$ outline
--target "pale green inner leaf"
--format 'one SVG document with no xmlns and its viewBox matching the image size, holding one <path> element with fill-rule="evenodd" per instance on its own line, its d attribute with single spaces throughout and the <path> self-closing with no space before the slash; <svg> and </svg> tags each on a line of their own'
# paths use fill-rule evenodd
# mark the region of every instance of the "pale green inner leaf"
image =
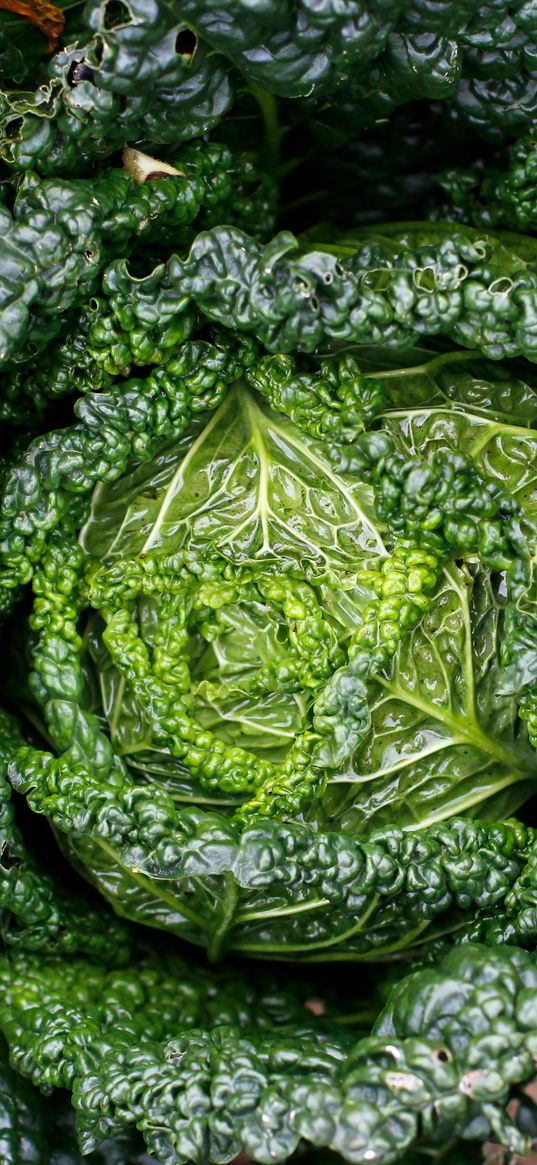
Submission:
<svg viewBox="0 0 537 1165">
<path fill-rule="evenodd" d="M 491 578 L 482 572 L 453 564 L 446 569 L 433 606 L 415 630 L 405 638 L 391 668 L 372 689 L 372 723 L 370 732 L 356 752 L 350 771 L 334 776 L 319 811 L 343 829 L 362 833 L 394 823 L 411 830 L 460 813 L 468 813 L 494 820 L 512 812 L 529 796 L 537 771 L 535 755 L 529 748 L 517 718 L 516 700 L 498 694 L 502 669 L 499 657 L 499 633 L 505 596 L 504 576 Z"/>
<path fill-rule="evenodd" d="M 101 486 L 95 491 L 91 515 L 82 533 L 82 544 L 89 554 L 108 560 L 154 551 L 172 553 L 185 546 L 201 550 L 208 546 L 236 562 L 256 562 L 300 565 L 321 575 L 340 573 L 353 574 L 364 559 L 387 553 L 375 518 L 371 487 L 349 476 L 334 473 L 322 445 L 305 436 L 290 422 L 272 412 L 239 383 L 232 389 L 217 412 L 198 421 L 189 436 L 164 447 L 150 465 L 136 465 L 115 484 Z"/>
</svg>

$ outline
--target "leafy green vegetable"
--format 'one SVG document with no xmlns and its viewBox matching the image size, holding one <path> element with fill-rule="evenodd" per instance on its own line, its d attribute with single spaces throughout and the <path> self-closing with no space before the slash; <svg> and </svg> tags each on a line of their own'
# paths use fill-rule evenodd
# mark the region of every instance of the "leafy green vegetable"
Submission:
<svg viewBox="0 0 537 1165">
<path fill-rule="evenodd" d="M 214 228 L 197 236 L 186 259 L 173 255 L 143 278 L 133 277 L 122 260 L 110 263 L 101 281 L 104 300 L 92 305 L 98 314 L 88 340 L 90 354 L 101 363 L 110 347 L 114 352 L 120 330 L 127 353 L 160 350 L 163 342 L 152 335 L 156 321 L 179 334 L 188 304 L 227 329 L 232 321 L 239 332 L 252 332 L 272 351 L 287 352 L 296 347 L 309 352 L 326 340 L 404 349 L 423 336 L 444 332 L 460 344 L 476 348 L 494 359 L 522 354 L 533 360 L 535 349 L 536 252 L 533 241 L 450 229 L 423 225 L 345 241 L 293 257 L 298 242 L 286 231 L 277 236 L 265 247 L 234 227 Z M 31 184 L 32 198 L 44 198 L 42 231 L 46 231 L 56 204 L 79 215 L 88 209 L 87 227 L 71 254 L 67 217 L 62 231 L 48 229 L 51 255 L 40 249 L 31 261 L 32 240 L 39 240 L 2 207 L 8 237 L 4 245 L 14 265 L 13 281 L 3 312 L 3 362 L 28 338 L 29 307 L 35 315 L 31 337 L 41 345 L 59 330 L 58 310 L 66 311 L 96 289 L 103 263 L 99 243 L 108 206 L 92 200 L 86 208 L 83 191 L 65 184 Z M 68 254 L 69 262 L 56 277 L 52 295 L 47 287 L 51 263 L 56 266 Z M 113 171 L 102 182 L 108 196 L 116 181 Z M 22 257 L 17 251 L 19 234 L 31 249 Z M 130 229 L 136 230 L 135 214 Z"/>
<path fill-rule="evenodd" d="M 226 214 L 233 204 L 232 218 L 240 217 L 243 206 L 248 218 L 253 212 L 248 192 L 258 176 L 250 162 L 235 160 L 226 148 L 210 145 L 187 149 L 163 175 L 160 162 L 131 150 L 124 153 L 126 170 L 111 169 L 94 179 L 90 188 L 78 178 L 71 181 L 44 180 L 28 175 L 20 182 L 12 212 L 6 207 L 0 207 L 3 225 L 0 258 L 10 272 L 0 300 L 0 363 L 2 367 L 29 343 L 39 348 L 58 333 L 62 323 L 61 315 L 89 298 L 98 287 L 99 274 L 112 254 L 131 252 L 141 240 L 150 240 L 157 226 L 164 241 L 170 229 L 175 241 L 192 238 L 186 229 L 203 211 L 209 226 L 216 212 Z M 188 324 L 174 320 L 174 343 L 188 334 Z M 261 231 L 271 222 L 263 182 L 261 199 L 266 221 Z M 174 295 L 174 314 L 182 310 Z M 19 389 L 20 373 L 14 385 Z M 128 370 L 130 359 L 123 357 Z"/>
<path fill-rule="evenodd" d="M 241 332 L 252 333 L 273 352 L 313 351 L 322 343 L 347 343 L 406 349 L 422 337 L 443 334 L 494 359 L 523 355 L 533 360 L 535 349 L 536 252 L 533 240 L 426 223 L 364 232 L 332 244 L 313 241 L 304 253 L 297 252 L 297 239 L 285 230 L 263 247 L 235 228 L 219 227 L 198 235 L 186 259 L 174 254 L 143 279 L 133 279 L 125 262 L 112 262 L 103 277 L 103 315 L 108 329 L 142 327 L 163 312 L 169 318 L 170 289 L 175 296 L 175 312 L 182 310 L 187 298 L 208 319 Z"/>
<path fill-rule="evenodd" d="M 521 801 L 532 794 L 531 759 L 521 756 L 516 707 L 509 698 L 497 698 L 503 672 L 497 648 L 502 611 L 502 596 L 488 575 L 474 575 L 471 570 L 453 565 L 445 569 L 444 579 L 435 594 L 435 605 L 402 645 L 391 673 L 380 680 L 372 699 L 370 732 L 358 749 L 349 772 L 336 777 L 327 792 L 322 811 L 352 833 L 385 826 L 395 820 L 406 828 L 416 828 L 469 809 L 493 821 L 509 815 L 513 807 L 512 783 L 517 781 L 517 767 L 527 765 L 527 785 L 519 787 Z"/>
<path fill-rule="evenodd" d="M 20 491 L 31 465 L 57 467 L 48 527 L 64 533 L 32 536 L 18 578 L 28 578 L 36 561 L 32 687 L 59 759 L 24 748 L 14 757 L 10 778 L 60 829 L 68 853 L 124 912 L 207 944 L 214 958 L 225 948 L 279 955 L 367 957 L 434 938 L 433 918 L 447 911 L 444 927 L 454 932 L 468 924 L 460 910 L 479 915 L 502 902 L 519 941 L 531 941 L 535 923 L 521 891 L 533 850 L 532 833 L 450 821 L 461 812 L 493 822 L 507 818 L 532 794 L 535 766 L 516 700 L 504 676 L 503 625 L 515 603 L 509 579 L 526 563 L 535 532 L 535 510 L 516 479 L 536 441 L 531 428 L 486 420 L 507 390 L 501 375 L 469 354 L 463 361 L 438 356 L 401 370 L 378 369 L 370 352 L 363 371 L 349 355 L 322 362 L 256 357 L 250 348 L 228 367 L 231 381 L 243 371 L 260 398 L 239 379 L 230 387 L 203 374 L 210 394 L 185 430 L 184 402 L 153 434 L 128 382 L 117 401 L 111 431 L 124 434 L 107 456 L 109 484 L 97 486 L 88 515 L 86 496 L 92 484 L 87 442 L 103 478 L 103 437 L 92 430 L 103 415 L 99 393 L 80 410 L 83 424 L 40 443 L 9 479 Z M 448 424 L 467 419 L 469 450 L 452 455 L 448 440 L 440 452 L 432 438 L 443 421 L 443 383 L 456 407 Z M 193 344 L 180 373 L 199 391 L 196 361 L 210 359 L 219 376 L 232 352 Z M 472 877 L 463 891 L 442 858 L 442 846 L 472 855 Z M 531 386 L 509 381 L 522 421 L 531 401 Z M 78 482 L 64 451 L 77 449 L 86 469 Z M 65 535 L 86 514 L 78 548 Z M 291 856 L 298 848 L 308 854 L 306 879 Z M 314 873 L 323 848 L 335 873 Z M 391 852 L 391 860 L 369 868 L 370 854 Z M 420 868 L 417 899 L 412 893 L 414 860 Z M 83 610 L 87 612 L 83 639 L 74 629 Z M 505 491 L 511 477 L 523 506 Z M 72 489 L 80 490 L 80 509 L 72 509 Z M 480 435 L 480 446 L 471 443 L 472 425 Z M 407 411 L 394 407 L 404 392 Z"/>
<path fill-rule="evenodd" d="M 239 377 L 255 356 L 255 348 L 247 341 L 216 337 L 214 344 L 202 341 L 182 344 L 179 355 L 149 376 L 125 382 L 109 393 L 94 393 L 76 403 L 75 410 L 80 419 L 70 428 L 44 435 L 32 444 L 23 462 L 19 462 L 6 477 L 1 507 L 0 550 L 3 568 L 3 586 L 8 592 L 29 580 L 46 546 L 49 533 L 64 523 L 71 529 L 83 521 L 87 511 L 87 495 L 96 483 L 121 476 L 133 455 L 151 457 L 159 442 L 181 434 L 192 415 L 217 405 L 225 392 L 227 384 Z M 177 334 L 172 334 L 169 345 L 173 349 L 177 343 Z"/>
<path fill-rule="evenodd" d="M 128 957 L 131 943 L 125 926 L 111 915 L 107 917 L 107 935 L 102 932 L 102 914 L 80 893 L 66 892 L 58 877 L 52 877 L 34 857 L 15 821 L 11 790 L 6 778 L 6 766 L 15 750 L 23 744 L 23 739 L 15 722 L 2 711 L 0 723 L 1 732 L 0 817 L 0 914 L 3 942 L 7 949 L 21 946 L 27 950 L 62 954 L 83 953 L 94 958 L 121 964 Z"/>
<path fill-rule="evenodd" d="M 526 1152 L 537 1132 L 534 1084 L 537 1059 L 537 835 L 534 818 L 537 759 L 537 254 L 535 197 L 536 21 L 532 0 L 430 4 L 417 0 L 183 0 L 61 0 L 66 33 L 53 52 L 18 13 L 0 11 L 0 465 L 0 605 L 3 663 L 0 704 L 0 1158 L 10 1165 L 319 1165 L 478 1165 L 488 1141 L 498 1161 Z"/>
<path fill-rule="evenodd" d="M 424 12 L 422 8 L 417 12 L 409 12 L 413 27 L 403 26 L 388 37 L 385 50 L 362 73 L 358 69 L 332 98 L 333 106 L 320 110 L 320 117 L 326 128 L 332 124 L 338 133 L 345 129 L 351 135 L 390 117 L 406 102 L 443 101 L 445 118 L 461 135 L 471 131 L 475 149 L 482 148 L 482 140 L 503 144 L 510 136 L 529 131 L 534 121 L 537 92 L 531 63 L 526 51 L 533 52 L 534 32 L 531 19 L 526 33 L 520 26 L 509 48 L 498 29 L 484 29 L 482 8 L 476 18 L 482 27 L 467 35 L 452 27 L 445 36 L 423 28 Z M 444 12 L 450 21 L 453 9 L 446 8 Z M 439 16 L 438 9 L 428 19 Z"/>
<path fill-rule="evenodd" d="M 512 1088 L 531 1079 L 534 1070 L 537 981 L 534 960 L 517 948 L 495 951 L 472 945 L 452 953 L 438 969 L 417 972 L 395 987 L 369 1038 L 355 1042 L 349 1032 L 327 1028 L 325 1021 L 299 1019 L 289 1026 L 289 1008 L 261 994 L 253 1009 L 236 1003 L 236 980 L 231 985 L 231 1006 L 206 983 L 192 985 L 188 978 L 167 980 L 150 966 L 104 980 L 83 964 L 71 964 L 67 976 L 53 963 L 43 967 L 28 959 L 2 965 L 3 995 L 0 1005 L 0 1024 L 8 1036 L 16 1065 L 42 1087 L 72 1087 L 83 1151 L 94 1149 L 105 1136 L 136 1125 L 143 1134 L 150 1152 L 172 1165 L 188 1161 L 229 1161 L 242 1150 L 261 1162 L 286 1160 L 302 1140 L 331 1148 L 355 1163 L 399 1161 L 420 1137 L 437 1142 L 459 1133 L 468 1139 L 498 1137 L 513 1150 L 525 1151 L 529 1138 L 512 1123 L 505 1109 Z M 533 1121 L 536 1110 L 528 1099 L 525 1110 Z M 484 1031 L 483 1015 L 492 1017 Z"/>
<path fill-rule="evenodd" d="M 395 437 L 400 448 L 407 452 L 420 449 L 431 461 L 447 448 L 466 451 L 496 482 L 509 484 L 510 493 L 519 501 L 530 546 L 534 546 L 537 514 L 537 483 L 535 474 L 536 408 L 535 388 L 508 373 L 491 382 L 472 372 L 470 361 L 466 375 L 461 371 L 455 382 L 446 380 L 446 361 L 440 356 L 414 372 L 409 367 L 404 384 L 405 408 L 398 408 L 398 388 L 392 393 L 391 406 L 386 412 L 384 420 Z M 503 692 L 518 693 L 531 740 L 535 745 L 537 728 L 535 695 L 537 666 L 537 613 L 533 554 L 533 560 L 522 572 L 516 585 L 512 585 L 512 600 L 506 608 L 505 640 L 502 659 L 510 665 L 498 683 Z M 395 373 L 382 383 L 389 395 L 388 385 L 397 383 Z"/>
<path fill-rule="evenodd" d="M 25 74 L 25 70 L 24 61 L 21 53 L 9 40 L 5 32 L 0 25 L 0 77 L 2 81 L 6 78 L 12 78 L 16 81 L 21 81 Z"/>
<path fill-rule="evenodd" d="M 533 231 L 537 221 L 537 207 L 535 197 L 535 177 L 537 165 L 537 144 L 534 132 L 530 131 L 510 147 L 502 167 L 489 167 L 485 170 L 480 166 L 462 169 L 454 168 L 444 172 L 440 178 L 440 184 L 446 196 L 442 211 L 442 217 L 500 227 L 506 226 L 514 230 Z"/>
<path fill-rule="evenodd" d="M 4 160 L 21 171 L 34 170 L 47 174 L 76 172 L 122 147 L 128 142 L 148 141 L 173 144 L 200 136 L 215 125 L 229 109 L 233 98 L 225 63 L 207 50 L 168 6 L 155 0 L 129 0 L 128 6 L 90 1 L 83 14 L 87 37 L 67 44 L 49 62 L 47 81 L 34 91 L 12 91 L 0 96 L 0 153 Z"/>
<path fill-rule="evenodd" d="M 155 1165 L 155 1161 L 144 1152 L 143 1143 L 136 1135 L 124 1134 L 105 1142 L 93 1153 L 83 1157 L 78 1149 L 73 1108 L 60 1092 L 55 1093 L 53 1098 L 45 1097 L 29 1082 L 14 1071 L 9 1064 L 6 1045 L 3 1040 L 0 1049 L 0 1104 L 2 1115 L 0 1129 L 4 1165 L 99 1165 Z"/>
<path fill-rule="evenodd" d="M 35 91 L 9 90 L 0 99 L 0 154 L 10 165 L 47 174 L 76 172 L 130 142 L 174 143 L 204 134 L 226 117 L 236 95 L 232 65 L 237 66 L 259 103 L 271 141 L 270 152 L 276 155 L 281 134 L 275 97 L 316 99 L 323 118 L 325 94 L 330 94 L 335 122 L 351 121 L 356 129 L 386 117 L 403 102 L 438 98 L 452 105 L 452 114 L 492 139 L 531 125 L 536 103 L 532 18 L 524 4 L 497 4 L 489 12 L 473 4 L 426 11 L 420 4 L 372 2 L 366 6 L 353 3 L 342 8 L 327 3 L 239 2 L 219 8 L 202 0 L 190 0 L 178 11 L 173 0 L 132 0 L 122 5 L 106 0 L 89 0 L 84 8 L 79 40 L 70 41 L 71 23 L 67 27 L 67 44 L 50 60 L 48 75 Z"/>
<path fill-rule="evenodd" d="M 195 553 L 210 544 L 231 563 L 266 566 L 277 561 L 284 569 L 298 562 L 310 576 L 355 575 L 360 563 L 387 554 L 374 515 L 372 489 L 349 474 L 338 475 L 323 456 L 323 445 L 310 440 L 306 443 L 300 432 L 282 416 L 268 410 L 239 382 L 228 393 L 214 416 L 201 415 L 179 442 L 163 447 L 149 465 L 136 465 L 114 485 L 96 493 L 82 545 L 91 557 L 112 562 L 125 557 L 158 552 L 168 554 L 187 548 Z M 255 366 L 251 369 L 252 379 L 257 380 Z"/>
</svg>

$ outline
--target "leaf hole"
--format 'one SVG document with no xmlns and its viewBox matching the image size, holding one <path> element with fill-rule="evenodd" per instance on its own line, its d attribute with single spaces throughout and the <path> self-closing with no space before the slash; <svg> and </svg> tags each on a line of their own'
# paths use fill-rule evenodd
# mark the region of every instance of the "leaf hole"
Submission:
<svg viewBox="0 0 537 1165">
<path fill-rule="evenodd" d="M 433 294 L 436 289 L 436 280 L 434 268 L 430 267 L 427 267 L 422 269 L 418 269 L 414 272 L 413 279 L 416 288 L 429 294 Z"/>
<path fill-rule="evenodd" d="M 328 271 L 324 273 L 323 278 L 325 284 L 330 286 L 333 282 L 333 277 L 332 272 Z"/>
<path fill-rule="evenodd" d="M 9 120 L 6 124 L 6 134 L 8 138 L 15 138 L 19 136 L 23 126 L 23 117 L 17 117 Z"/>
<path fill-rule="evenodd" d="M 104 16 L 104 28 L 110 30 L 132 22 L 132 14 L 127 4 L 120 0 L 109 0 L 106 4 Z"/>
<path fill-rule="evenodd" d="M 88 81 L 92 82 L 94 78 L 94 70 L 88 65 L 86 61 L 74 61 L 68 72 L 67 78 L 69 86 L 73 87 L 84 81 Z"/>
<path fill-rule="evenodd" d="M 190 28 L 185 28 L 180 30 L 175 39 L 175 53 L 188 60 L 194 55 L 197 45 L 197 38 L 194 32 Z"/>
<path fill-rule="evenodd" d="M 385 291 L 389 286 L 393 279 L 393 273 L 391 269 L 387 268 L 372 268 L 365 272 L 362 278 L 362 283 L 373 290 L 378 291 Z"/>
<path fill-rule="evenodd" d="M 21 858 L 11 853 L 7 842 L 2 848 L 0 855 L 0 865 L 4 870 L 8 871 L 15 867 L 21 866 Z"/>
<path fill-rule="evenodd" d="M 513 286 L 513 281 L 509 277 L 505 276 L 493 281 L 489 286 L 489 291 L 493 294 L 504 294 L 509 292 Z"/>
<path fill-rule="evenodd" d="M 449 1063 L 452 1058 L 448 1050 L 444 1048 L 440 1048 L 435 1051 L 435 1057 L 439 1062 L 444 1063 Z"/>
</svg>

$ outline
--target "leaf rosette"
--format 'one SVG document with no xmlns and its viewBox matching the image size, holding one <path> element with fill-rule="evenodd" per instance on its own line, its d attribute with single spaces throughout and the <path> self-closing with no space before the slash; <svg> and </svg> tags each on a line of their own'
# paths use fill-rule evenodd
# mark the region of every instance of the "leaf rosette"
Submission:
<svg viewBox="0 0 537 1165">
<path fill-rule="evenodd" d="M 494 905 L 502 903 L 501 924 L 524 941 L 535 927 L 526 888 L 534 843 L 532 831 L 508 819 L 531 794 L 536 766 L 513 686 L 505 683 L 504 626 L 512 617 L 511 579 L 522 573 L 527 597 L 536 502 L 526 452 L 537 440 L 526 415 L 532 387 L 519 382 L 520 425 L 502 417 L 502 380 L 471 355 L 435 357 L 397 369 L 375 367 L 375 355 L 365 353 L 361 367 L 348 355 L 313 364 L 272 356 L 247 364 L 244 375 L 159 442 L 97 485 L 77 544 L 57 527 L 34 577 L 32 689 L 57 756 L 19 749 L 11 766 L 11 781 L 53 822 L 71 859 L 124 914 L 206 944 L 214 958 L 227 948 L 268 956 L 361 958 L 420 948 L 426 939 L 468 926 L 468 916 L 486 931 Z M 453 447 L 438 453 L 435 433 L 453 428 Z M 457 417 L 463 417 L 469 452 L 458 450 Z"/>
</svg>

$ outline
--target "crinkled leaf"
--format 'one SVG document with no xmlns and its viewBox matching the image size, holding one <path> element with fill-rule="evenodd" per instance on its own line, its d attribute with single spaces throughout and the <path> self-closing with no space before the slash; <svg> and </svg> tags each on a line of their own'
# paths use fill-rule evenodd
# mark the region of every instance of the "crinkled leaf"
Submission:
<svg viewBox="0 0 537 1165">
<path fill-rule="evenodd" d="M 323 810 L 336 817 L 343 829 L 362 832 L 394 822 L 405 828 L 415 829 L 464 811 L 492 820 L 512 814 L 531 792 L 537 769 L 534 755 L 526 744 L 517 717 L 517 704 L 511 696 L 499 694 L 503 673 L 500 655 L 500 640 L 505 594 L 505 581 L 453 563 L 446 570 L 432 610 L 426 613 L 418 627 L 403 639 L 391 670 L 379 679 L 371 699 L 371 729 L 355 754 L 351 771 L 334 778 L 326 794 Z"/>
<path fill-rule="evenodd" d="M 537 390 L 534 384 L 501 366 L 491 366 L 471 353 L 448 354 L 421 360 L 417 367 L 403 367 L 383 374 L 383 384 L 389 398 L 389 405 L 383 416 L 383 424 L 405 452 L 416 453 L 431 461 L 440 450 L 449 448 L 470 454 L 483 471 L 506 487 L 521 505 L 526 521 L 530 543 L 537 539 Z"/>
<path fill-rule="evenodd" d="M 322 445 L 304 436 L 286 419 L 269 411 L 250 391 L 236 385 L 216 413 L 196 424 L 182 440 L 165 447 L 150 465 L 135 466 L 118 482 L 96 491 L 91 517 L 83 532 L 82 545 L 88 553 L 108 560 L 156 550 L 171 553 L 184 546 L 199 550 L 208 545 L 236 562 L 303 566 L 315 574 L 343 572 L 353 575 L 360 560 L 386 553 L 375 518 L 370 487 L 348 475 L 333 472 Z"/>
<path fill-rule="evenodd" d="M 69 976 L 50 965 L 1 965 L 0 1027 L 7 1033 L 14 1060 L 26 1075 L 47 1088 L 59 1084 L 72 1089 L 81 1146 L 87 1151 L 98 1147 L 106 1136 L 139 1127 L 150 1151 L 168 1165 L 230 1161 L 242 1151 L 263 1165 L 285 1161 L 303 1143 L 336 1151 L 353 1165 L 389 1165 L 433 1143 L 445 1145 L 452 1138 L 497 1139 L 514 1151 L 524 1152 L 530 1142 L 505 1109 L 516 1087 L 531 1080 L 534 1071 L 537 986 L 535 959 L 515 947 L 495 952 L 470 944 L 448 955 L 441 965 L 407 977 L 394 987 L 370 1037 L 358 1039 L 341 1024 L 330 1027 L 311 1010 L 297 1021 L 258 991 L 258 1012 L 242 1005 L 243 983 L 232 978 L 227 1000 L 220 1000 L 220 981 L 202 972 L 200 993 L 196 969 L 187 967 L 169 982 L 153 969 L 132 970 L 119 981 L 98 981 L 87 964 L 75 966 Z M 528 1117 L 535 1117 L 535 1105 L 528 1099 Z"/>
</svg>

